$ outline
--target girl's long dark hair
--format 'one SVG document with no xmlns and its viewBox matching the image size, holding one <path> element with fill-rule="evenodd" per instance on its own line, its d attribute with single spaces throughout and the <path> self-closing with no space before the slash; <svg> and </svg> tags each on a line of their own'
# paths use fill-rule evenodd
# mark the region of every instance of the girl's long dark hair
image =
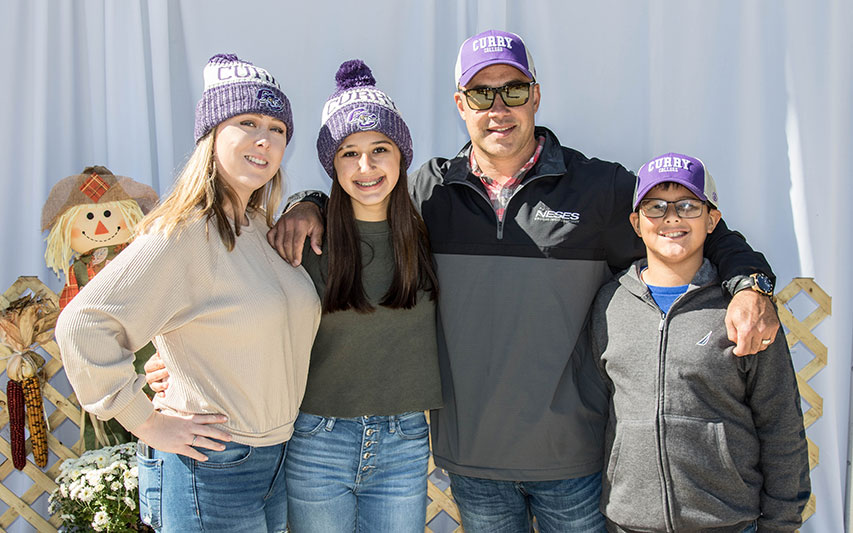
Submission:
<svg viewBox="0 0 853 533">
<path fill-rule="evenodd" d="M 392 282 L 380 305 L 395 309 L 410 309 L 416 304 L 418 290 L 427 291 L 433 301 L 438 295 L 437 279 L 431 256 L 426 226 L 409 196 L 406 169 L 401 157 L 400 175 L 396 185 L 389 196 L 390 200 L 387 213 L 394 259 L 394 272 Z M 365 295 L 362 279 L 361 245 L 350 198 L 340 185 L 335 174 L 327 208 L 326 236 L 328 244 L 328 271 L 323 306 L 324 313 L 353 309 L 361 313 L 373 312 L 374 308 Z"/>
</svg>

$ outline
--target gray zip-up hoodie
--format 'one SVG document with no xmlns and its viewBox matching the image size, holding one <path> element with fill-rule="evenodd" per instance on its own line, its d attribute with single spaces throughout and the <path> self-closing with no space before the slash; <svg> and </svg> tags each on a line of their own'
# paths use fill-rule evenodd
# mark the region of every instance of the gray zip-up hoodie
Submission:
<svg viewBox="0 0 853 533">
<path fill-rule="evenodd" d="M 601 504 L 610 531 L 664 531 L 668 532 L 741 531 L 757 518 L 760 531 L 794 531 L 801 523 L 800 515 L 810 495 L 808 455 L 797 384 L 787 344 L 781 329 L 773 344 L 758 355 L 736 358 L 723 321 L 730 298 L 721 290 L 716 270 L 706 259 L 684 295 L 679 297 L 665 316 L 657 306 L 638 274 L 647 265 L 644 258 L 604 286 L 596 298 L 590 319 L 592 349 L 611 391 L 610 417 L 606 434 L 606 469 Z"/>
</svg>

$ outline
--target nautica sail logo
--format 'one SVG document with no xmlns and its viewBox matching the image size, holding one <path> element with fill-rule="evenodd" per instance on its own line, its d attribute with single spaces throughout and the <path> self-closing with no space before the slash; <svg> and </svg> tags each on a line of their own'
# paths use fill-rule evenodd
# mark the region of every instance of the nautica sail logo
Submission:
<svg viewBox="0 0 853 533">
<path fill-rule="evenodd" d="M 703 338 L 696 343 L 697 346 L 704 346 L 709 342 L 712 331 L 709 331 Z"/>
</svg>

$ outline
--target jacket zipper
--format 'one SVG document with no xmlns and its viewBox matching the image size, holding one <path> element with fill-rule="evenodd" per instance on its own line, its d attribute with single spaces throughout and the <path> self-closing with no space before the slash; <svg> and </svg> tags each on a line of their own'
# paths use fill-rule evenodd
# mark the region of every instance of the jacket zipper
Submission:
<svg viewBox="0 0 853 533">
<path fill-rule="evenodd" d="M 457 184 L 464 185 L 476 191 L 488 204 L 494 213 L 497 229 L 497 239 L 502 241 L 503 235 L 504 221 L 500 219 L 495 211 L 489 196 L 473 184 L 464 179 L 457 182 L 449 182 L 452 184 Z M 509 210 L 509 205 L 514 197 L 524 188 L 532 182 L 540 179 L 541 178 L 559 176 L 559 174 L 542 174 L 534 177 L 517 187 L 507 202 L 505 213 Z"/>
<path fill-rule="evenodd" d="M 664 373 L 665 364 L 664 357 L 666 336 L 665 331 L 666 321 L 667 315 L 655 305 L 660 314 L 659 331 L 658 376 L 658 382 L 657 386 L 658 392 L 655 421 L 656 455 L 659 470 L 661 474 L 661 480 L 665 526 L 667 531 L 674 531 L 672 523 L 672 519 L 669 507 L 669 492 L 667 488 L 667 477 L 665 467 L 665 461 L 663 455 L 664 442 L 662 413 L 663 411 L 665 374 Z"/>
<path fill-rule="evenodd" d="M 666 344 L 669 320 L 674 308 L 706 287 L 702 286 L 693 290 L 689 289 L 675 300 L 665 314 L 657 305 L 652 298 L 650 303 L 660 314 L 659 330 L 658 379 L 658 397 L 655 424 L 657 447 L 656 453 L 659 467 L 662 477 L 661 481 L 664 500 L 663 504 L 665 524 L 668 531 L 676 531 L 670 505 L 670 492 L 668 488 L 668 478 L 663 455 L 664 443 L 664 427 L 663 420 L 665 377 L 664 373 Z"/>
</svg>

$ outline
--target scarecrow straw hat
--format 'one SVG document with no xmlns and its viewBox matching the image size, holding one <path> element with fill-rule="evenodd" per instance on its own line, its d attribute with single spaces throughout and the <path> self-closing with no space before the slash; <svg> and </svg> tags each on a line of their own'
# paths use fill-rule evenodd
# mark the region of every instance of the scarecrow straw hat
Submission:
<svg viewBox="0 0 853 533">
<path fill-rule="evenodd" d="M 150 186 L 137 182 L 127 177 L 114 175 L 110 170 L 103 166 L 91 166 L 85 168 L 82 173 L 66 177 L 53 186 L 46 202 L 43 207 L 41 221 L 42 232 L 52 227 L 58 217 L 68 209 L 78 205 L 105 203 L 124 200 L 135 200 L 139 205 L 143 213 L 147 214 L 158 201 L 158 195 Z"/>
</svg>

